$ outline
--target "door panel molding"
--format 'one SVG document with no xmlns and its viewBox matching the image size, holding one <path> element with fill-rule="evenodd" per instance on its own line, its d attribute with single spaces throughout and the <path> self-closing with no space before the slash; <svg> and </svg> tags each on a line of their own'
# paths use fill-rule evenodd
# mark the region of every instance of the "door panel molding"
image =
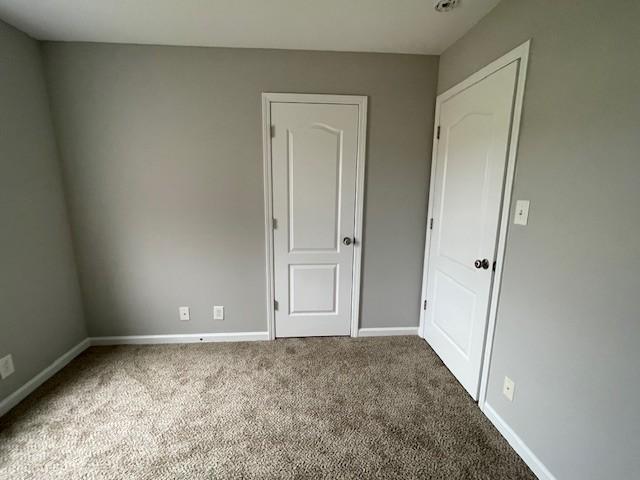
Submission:
<svg viewBox="0 0 640 480">
<path fill-rule="evenodd" d="M 351 318 L 350 333 L 353 338 L 358 336 L 360 304 L 363 215 L 364 189 L 366 154 L 367 108 L 367 97 L 354 95 L 298 94 L 286 93 L 262 93 L 263 168 L 264 194 L 265 243 L 266 271 L 266 293 L 267 327 L 269 339 L 273 340 L 275 336 L 275 317 L 274 246 L 273 233 L 274 227 L 273 200 L 272 151 L 271 140 L 272 136 L 271 103 L 291 103 L 357 105 L 358 109 L 357 151 L 356 170 L 356 185 L 354 218 L 353 268 L 351 297 Z M 318 123 L 318 128 L 334 134 L 333 129 L 329 129 Z M 287 308 L 282 303 L 279 308 Z M 336 248 L 340 248 L 339 242 Z"/>
<path fill-rule="evenodd" d="M 487 388 L 498 306 L 509 222 L 521 119 L 531 40 L 530 39 L 437 97 L 434 122 L 432 160 L 428 208 L 428 218 L 433 219 L 435 181 L 438 151 L 437 146 L 440 137 L 439 122 L 442 104 L 446 101 L 514 62 L 518 62 L 512 117 L 505 175 L 499 220 L 499 226 L 495 259 L 495 271 L 491 288 L 488 317 L 484 335 L 484 345 L 481 363 L 480 383 L 478 399 L 479 406 L 483 412 L 487 413 Z M 430 221 L 427 223 L 423 270 L 422 303 L 427 302 L 427 277 L 429 269 L 429 254 L 434 230 Z M 421 309 L 418 332 L 421 337 L 425 338 L 425 310 Z"/>
<path fill-rule="evenodd" d="M 334 201 L 334 217 L 331 225 L 332 231 L 330 240 L 331 245 L 322 246 L 318 245 L 312 247 L 306 246 L 297 247 L 296 236 L 298 217 L 296 213 L 298 205 L 297 199 L 298 189 L 292 187 L 295 183 L 296 173 L 293 152 L 296 147 L 294 140 L 294 134 L 292 130 L 287 130 L 288 137 L 287 142 L 288 147 L 287 156 L 289 199 L 288 207 L 289 237 L 289 252 L 337 252 L 339 247 L 341 207 L 342 197 L 341 193 L 342 185 L 342 154 L 338 157 L 333 167 L 328 169 L 334 175 L 333 182 L 333 191 L 329 198 L 324 199 Z M 324 135 L 332 135 L 335 143 L 332 148 L 340 152 L 343 144 L 343 131 L 320 123 L 316 123 L 310 127 L 297 132 L 302 135 L 303 130 L 323 132 Z M 303 198 L 309 184 L 301 188 Z M 301 233 L 306 230 L 302 227 Z M 304 221 L 304 215 L 300 219 Z M 316 217 L 311 221 L 317 221 Z M 318 238 L 313 239 L 317 242 Z"/>
</svg>

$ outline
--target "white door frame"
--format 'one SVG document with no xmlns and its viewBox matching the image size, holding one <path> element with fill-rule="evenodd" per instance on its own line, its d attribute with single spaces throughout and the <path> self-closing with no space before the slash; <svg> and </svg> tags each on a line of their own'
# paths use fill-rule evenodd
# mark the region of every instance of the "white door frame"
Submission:
<svg viewBox="0 0 640 480">
<path fill-rule="evenodd" d="M 351 95 L 300 94 L 286 93 L 262 93 L 263 160 L 265 221 L 266 266 L 266 280 L 267 322 L 269 339 L 273 340 L 275 336 L 275 323 L 274 302 L 275 298 L 274 283 L 273 219 L 272 153 L 271 148 L 271 103 L 308 103 L 358 105 L 358 137 L 356 177 L 356 185 L 353 266 L 351 310 L 351 325 L 350 330 L 352 338 L 358 336 L 360 304 L 361 268 L 363 221 L 363 204 L 364 200 L 366 149 L 367 115 L 367 97 Z"/>
<path fill-rule="evenodd" d="M 490 296 L 490 301 L 487 325 L 484 338 L 485 345 L 481 368 L 480 389 L 478 399 L 480 409 L 484 411 L 486 402 L 489 371 L 496 322 L 508 228 L 513 184 L 514 180 L 520 127 L 528 61 L 531 39 L 524 43 L 488 65 L 458 84 L 438 96 L 436 100 L 435 120 L 434 124 L 431 177 L 429 191 L 433 193 L 435 186 L 435 171 L 437 160 L 437 136 L 441 105 L 445 101 L 513 62 L 519 61 L 512 121 L 503 196 L 501 208 L 496 257 L 496 266 Z M 422 302 L 426 301 L 428 264 L 432 230 L 427 225 L 424 257 Z M 419 335 L 424 339 L 425 319 L 425 311 L 423 307 L 420 312 Z M 428 219 L 433 218 L 433 197 L 430 193 L 428 205 Z"/>
</svg>

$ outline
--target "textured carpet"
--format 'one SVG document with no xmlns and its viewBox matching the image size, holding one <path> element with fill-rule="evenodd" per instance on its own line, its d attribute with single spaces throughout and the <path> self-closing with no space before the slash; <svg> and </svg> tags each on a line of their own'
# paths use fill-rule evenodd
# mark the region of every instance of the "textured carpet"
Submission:
<svg viewBox="0 0 640 480">
<path fill-rule="evenodd" d="M 261 342 L 147 346 L 92 347 L 0 420 L 0 479 L 241 479 L 268 478 L 301 479 L 527 479 L 536 478 L 491 425 L 425 342 L 416 337 L 358 339 L 340 338 L 293 339 Z"/>
</svg>

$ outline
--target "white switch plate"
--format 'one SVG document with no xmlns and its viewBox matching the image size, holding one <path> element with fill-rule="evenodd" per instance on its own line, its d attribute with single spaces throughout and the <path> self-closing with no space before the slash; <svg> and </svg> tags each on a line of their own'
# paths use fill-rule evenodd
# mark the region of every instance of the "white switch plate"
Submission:
<svg viewBox="0 0 640 480">
<path fill-rule="evenodd" d="M 179 307 L 179 317 L 181 321 L 186 321 L 190 320 L 190 310 L 188 306 L 181 306 L 183 307 Z"/>
<path fill-rule="evenodd" d="M 505 376 L 504 380 L 503 389 L 503 393 L 506 398 L 510 401 L 513 401 L 513 398 L 515 386 L 514 382 L 509 377 Z"/>
<path fill-rule="evenodd" d="M 11 354 L 10 354 L 0 359 L 0 378 L 4 380 L 9 376 L 15 372 L 15 370 Z"/>
<path fill-rule="evenodd" d="M 517 200 L 516 204 L 515 213 L 514 224 L 519 225 L 527 225 L 529 211 L 530 201 L 526 200 Z"/>
<path fill-rule="evenodd" d="M 213 309 L 213 319 L 216 320 L 224 320 L 224 306 L 214 306 Z"/>
</svg>

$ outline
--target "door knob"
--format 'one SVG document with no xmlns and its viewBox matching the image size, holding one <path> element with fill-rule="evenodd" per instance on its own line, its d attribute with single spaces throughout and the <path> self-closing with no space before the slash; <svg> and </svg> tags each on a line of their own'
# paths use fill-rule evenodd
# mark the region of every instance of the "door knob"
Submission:
<svg viewBox="0 0 640 480">
<path fill-rule="evenodd" d="M 343 240 L 343 244 L 347 246 L 350 246 L 353 242 L 353 240 L 349 237 L 344 237 Z"/>
<path fill-rule="evenodd" d="M 474 266 L 478 269 L 483 268 L 481 269 L 485 269 L 485 270 L 489 268 L 490 264 L 489 260 L 485 258 L 481 260 L 479 259 L 474 262 Z"/>
</svg>

